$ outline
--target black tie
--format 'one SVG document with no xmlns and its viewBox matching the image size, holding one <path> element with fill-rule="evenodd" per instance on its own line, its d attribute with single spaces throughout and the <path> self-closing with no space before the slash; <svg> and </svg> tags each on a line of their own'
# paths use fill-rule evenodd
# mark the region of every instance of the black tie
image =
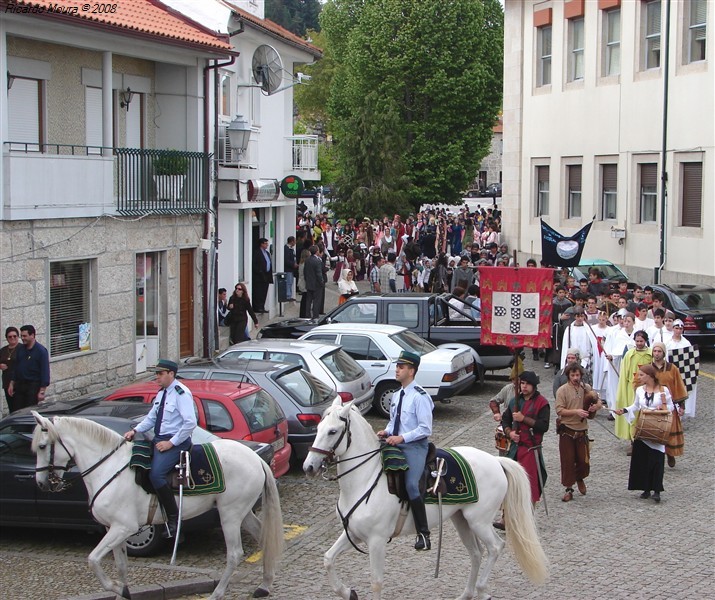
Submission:
<svg viewBox="0 0 715 600">
<path fill-rule="evenodd" d="M 157 413 L 154 428 L 154 432 L 155 436 L 160 435 L 161 425 L 163 417 L 165 402 L 167 393 L 167 389 L 164 389 L 163 393 Z"/>
<path fill-rule="evenodd" d="M 402 403 L 405 393 L 403 388 L 400 392 L 400 395 L 396 413 L 392 435 L 396 436 L 399 435 L 401 420 L 401 415 Z"/>
</svg>

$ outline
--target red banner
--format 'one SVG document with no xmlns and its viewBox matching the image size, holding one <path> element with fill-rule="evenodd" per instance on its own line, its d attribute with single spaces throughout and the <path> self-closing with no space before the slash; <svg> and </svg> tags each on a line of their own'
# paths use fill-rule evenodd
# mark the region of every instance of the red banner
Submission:
<svg viewBox="0 0 715 600">
<path fill-rule="evenodd" d="M 512 349 L 521 347 L 542 348 L 551 347 L 552 307 L 553 295 L 553 269 L 542 268 L 480 267 L 481 331 L 481 344 L 505 346 Z"/>
</svg>

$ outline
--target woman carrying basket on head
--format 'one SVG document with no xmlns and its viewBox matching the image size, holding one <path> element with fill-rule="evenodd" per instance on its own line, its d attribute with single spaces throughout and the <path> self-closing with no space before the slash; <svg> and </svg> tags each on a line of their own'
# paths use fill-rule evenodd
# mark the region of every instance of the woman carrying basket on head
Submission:
<svg viewBox="0 0 715 600">
<path fill-rule="evenodd" d="M 655 502 L 660 502 L 660 493 L 663 489 L 663 480 L 666 448 L 664 444 L 637 438 L 634 442 L 630 465 L 628 490 L 642 490 L 641 498 L 648 499 L 652 496 Z M 630 424 L 634 422 L 640 410 L 659 410 L 672 412 L 674 408 L 671 395 L 667 387 L 658 384 L 656 370 L 651 364 L 639 365 L 637 376 L 641 385 L 636 389 L 634 402 L 626 408 L 620 408 L 613 412 L 619 415 L 624 415 Z"/>
</svg>

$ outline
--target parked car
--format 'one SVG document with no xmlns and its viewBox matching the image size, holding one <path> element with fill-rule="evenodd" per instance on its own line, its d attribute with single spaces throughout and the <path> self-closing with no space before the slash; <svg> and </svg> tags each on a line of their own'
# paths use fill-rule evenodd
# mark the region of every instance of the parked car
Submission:
<svg viewBox="0 0 715 600">
<path fill-rule="evenodd" d="M 291 446 L 293 463 L 303 462 L 313 444 L 323 412 L 331 405 L 337 395 L 332 386 L 327 385 L 297 364 L 278 363 L 270 361 L 241 359 L 228 362 L 222 360 L 193 362 L 179 366 L 178 376 L 183 379 L 225 380 L 251 383 L 259 386 L 266 391 L 278 402 L 286 416 L 288 424 L 288 440 Z"/>
<path fill-rule="evenodd" d="M 222 364 L 229 364 L 237 359 L 267 360 L 298 365 L 315 376 L 321 381 L 335 390 L 344 402 L 354 401 L 354 405 L 364 414 L 370 409 L 373 393 L 370 377 L 361 366 L 338 346 L 323 343 L 285 339 L 262 339 L 247 341 L 231 346 L 217 357 Z"/>
<path fill-rule="evenodd" d="M 78 416 L 92 420 L 122 434 L 136 425 L 149 409 L 148 405 L 134 403 L 129 407 L 122 407 L 118 412 L 133 413 L 135 417 L 129 418 L 114 415 L 121 403 L 106 403 L 83 399 L 76 402 L 44 403 L 40 406 L 20 410 L 0 421 L 0 526 L 70 529 L 105 533 L 107 528 L 92 519 L 88 509 L 88 494 L 75 466 L 63 476 L 67 479 L 76 479 L 75 483 L 63 491 L 53 493 L 40 490 L 35 481 L 36 458 L 31 449 L 32 436 L 36 423 L 29 411 L 36 408 L 45 416 L 62 415 Z M 132 556 L 149 556 L 155 554 L 165 547 L 166 541 L 161 534 L 161 526 L 149 525 L 126 541 L 128 554 Z M 204 531 L 220 525 L 217 511 L 213 510 L 182 523 L 182 531 Z M 240 442 L 248 445 L 269 463 L 273 457 L 273 451 L 270 445 L 253 442 Z M 193 436 L 194 443 L 207 443 L 219 438 L 197 426 Z"/>
<path fill-rule="evenodd" d="M 615 283 L 622 281 L 628 281 L 627 275 L 617 266 L 611 262 L 601 259 L 594 259 L 582 258 L 577 267 L 572 267 L 569 273 L 573 275 L 577 282 L 582 278 L 588 279 L 589 270 L 593 267 L 598 268 L 601 273 L 604 280 Z"/>
<path fill-rule="evenodd" d="M 187 381 L 183 382 L 193 394 L 199 425 L 221 438 L 239 440 L 253 440 L 271 444 L 275 453 L 274 460 L 271 465 L 274 476 L 279 478 L 289 470 L 291 449 L 287 439 L 288 427 L 285 415 L 276 401 L 265 391 L 253 384 L 222 381 Z M 127 402 L 140 402 L 149 403 L 153 401 L 160 388 L 154 380 L 126 385 L 103 398 L 108 401 L 121 400 Z"/>
<path fill-rule="evenodd" d="M 502 196 L 502 183 L 496 182 L 488 185 L 482 193 L 482 197 L 489 197 L 496 198 Z"/>
<path fill-rule="evenodd" d="M 395 366 L 402 351 L 414 352 L 422 358 L 415 380 L 434 400 L 448 402 L 451 397 L 470 387 L 475 380 L 473 359 L 469 349 L 457 349 L 437 348 L 404 327 L 378 324 L 372 325 L 349 323 L 320 325 L 304 335 L 301 339 L 319 341 L 339 345 L 368 372 L 375 390 L 373 405 L 382 416 L 389 417 L 390 398 L 401 387 L 395 378 Z"/>
<path fill-rule="evenodd" d="M 697 344 L 701 348 L 715 348 L 715 287 L 698 284 L 654 284 L 653 289 L 661 292 L 665 297 L 665 306 L 675 313 L 676 317 L 682 320 L 684 324 L 683 335 L 693 344 Z"/>
</svg>

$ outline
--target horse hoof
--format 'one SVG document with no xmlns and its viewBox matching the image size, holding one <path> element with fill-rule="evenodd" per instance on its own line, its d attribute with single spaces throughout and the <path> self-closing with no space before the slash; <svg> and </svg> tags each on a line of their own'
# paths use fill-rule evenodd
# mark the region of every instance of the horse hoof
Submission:
<svg viewBox="0 0 715 600">
<path fill-rule="evenodd" d="M 255 598 L 259 598 L 266 597 L 270 595 L 269 591 L 263 588 L 259 587 L 254 591 L 253 596 Z"/>
<path fill-rule="evenodd" d="M 356 591 L 352 589 L 351 589 L 350 593 L 349 600 L 358 600 L 358 596 Z"/>
<path fill-rule="evenodd" d="M 121 596 L 122 598 L 126 598 L 127 600 L 131 600 L 131 595 L 129 589 L 127 585 L 124 585 L 122 589 Z"/>
</svg>

